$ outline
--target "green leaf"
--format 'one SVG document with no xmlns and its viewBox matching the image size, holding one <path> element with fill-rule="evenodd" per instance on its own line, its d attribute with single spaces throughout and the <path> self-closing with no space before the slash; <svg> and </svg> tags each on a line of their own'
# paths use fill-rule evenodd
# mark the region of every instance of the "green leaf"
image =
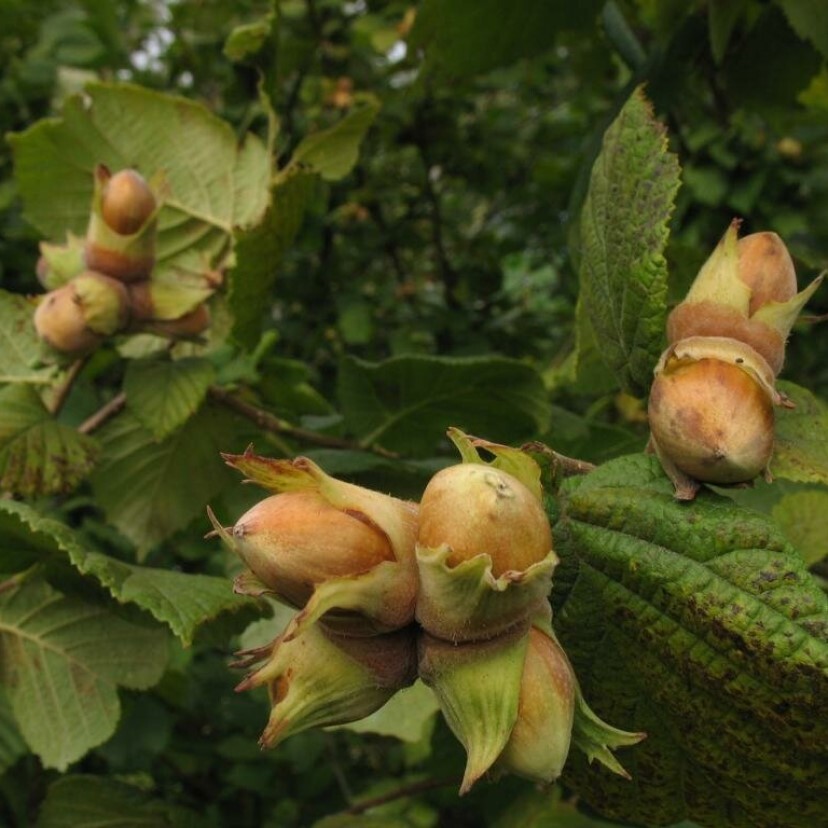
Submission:
<svg viewBox="0 0 828 828">
<path fill-rule="evenodd" d="M 777 5 L 781 7 L 789 23 L 794 30 L 802 39 L 810 41 L 821 54 L 823 58 L 828 58 L 828 6 L 820 0 L 776 0 Z"/>
<path fill-rule="evenodd" d="M 0 489 L 28 497 L 72 491 L 92 470 L 99 453 L 98 446 L 93 439 L 57 422 L 45 407 L 37 392 L 29 385 L 11 385 L 0 390 Z"/>
<path fill-rule="evenodd" d="M 160 679 L 167 661 L 167 641 L 163 631 L 137 626 L 121 619 L 104 608 L 62 595 L 43 582 L 31 581 L 0 596 L 0 679 L 4 685 L 21 733 L 45 766 L 63 770 L 93 747 L 105 741 L 114 732 L 120 713 L 117 686 L 146 690 Z"/>
<path fill-rule="evenodd" d="M 558 785 L 542 790 L 533 790 L 510 802 L 507 808 L 501 812 L 493 823 L 491 828 L 612 828 L 618 824 L 589 816 L 578 811 L 573 803 L 562 801 L 561 789 Z"/>
<path fill-rule="evenodd" d="M 811 565 L 828 557 L 828 538 L 825 531 L 828 512 L 828 490 L 809 490 L 785 495 L 773 508 L 772 515 L 786 536 L 802 555 L 807 565 Z"/>
<path fill-rule="evenodd" d="M 271 33 L 275 16 L 271 13 L 254 22 L 238 26 L 231 31 L 223 47 L 223 53 L 228 59 L 234 62 L 240 62 L 257 53 L 262 47 Z"/>
<path fill-rule="evenodd" d="M 230 414 L 205 406 L 174 433 L 159 442 L 131 413 L 125 412 L 109 422 L 98 434 L 104 451 L 91 483 L 98 502 L 111 522 L 138 547 L 140 555 L 186 526 L 196 517 L 204 516 L 204 507 L 233 478 L 219 457 L 219 451 L 227 451 L 232 446 L 233 422 Z"/>
<path fill-rule="evenodd" d="M 426 71 L 449 78 L 466 78 L 538 53 L 554 45 L 558 31 L 593 25 L 602 3 L 597 0 L 587 0 L 577 3 L 552 3 L 547 0 L 515 0 L 507 4 L 497 0 L 454 0 L 450 3 L 433 0 L 426 0 L 418 11 L 415 25 L 410 38 L 410 48 L 426 48 Z"/>
<path fill-rule="evenodd" d="M 22 756 L 27 753 L 28 749 L 20 733 L 12 713 L 5 691 L 0 685 L 0 776 Z"/>
<path fill-rule="evenodd" d="M 40 812 L 36 828 L 185 828 L 189 826 L 196 827 L 200 822 L 194 813 L 156 798 L 144 790 L 114 779 L 87 775 L 70 775 L 59 779 L 50 786 Z"/>
<path fill-rule="evenodd" d="M 669 236 L 668 223 L 679 184 L 679 168 L 676 156 L 668 151 L 666 130 L 654 117 L 651 107 L 640 86 L 634 92 L 605 134 L 602 149 L 593 167 L 588 192 L 581 214 L 581 294 L 585 311 L 593 325 L 599 349 L 625 391 L 642 396 L 651 384 L 653 369 L 663 347 L 666 314 L 667 268 L 663 253 Z"/>
<path fill-rule="evenodd" d="M 764 6 L 757 19 L 725 62 L 722 76 L 726 90 L 735 105 L 753 109 L 767 117 L 772 117 L 777 113 L 786 119 L 793 99 L 806 88 L 811 80 L 819 71 L 822 60 L 818 51 L 798 36 L 780 10 L 772 6 Z M 814 30 L 814 37 L 820 37 L 818 25 Z"/>
<path fill-rule="evenodd" d="M 259 339 L 261 318 L 270 307 L 272 288 L 283 258 L 300 228 L 307 208 L 318 187 L 319 179 L 333 182 L 348 174 L 357 161 L 360 144 L 379 110 L 379 102 L 369 101 L 330 128 L 308 136 L 297 147 L 289 163 L 273 180 L 269 194 L 270 203 L 263 220 L 253 228 L 237 234 L 236 263 L 230 274 L 229 303 L 234 316 L 233 337 L 243 345 L 251 349 Z"/>
<path fill-rule="evenodd" d="M 185 646 L 189 646 L 201 625 L 232 614 L 234 628 L 240 629 L 262 614 L 262 606 L 257 602 L 234 595 L 229 579 L 128 564 L 96 551 L 65 525 L 41 515 L 25 504 L 0 500 L 0 551 L 5 556 L 8 547 L 13 547 L 18 553 L 22 550 L 31 551 L 32 557 L 42 560 L 45 555 L 54 554 L 66 557 L 80 573 L 94 577 L 119 603 L 132 603 L 151 613 L 157 620 L 168 625 Z"/>
<path fill-rule="evenodd" d="M 402 741 L 416 743 L 429 736 L 434 725 L 439 708 L 439 704 L 433 692 L 425 685 L 418 681 L 414 685 L 399 692 L 379 710 L 369 716 L 358 721 L 343 725 L 340 727 L 358 733 L 373 733 L 398 739 Z"/>
<path fill-rule="evenodd" d="M 215 376 L 215 370 L 210 362 L 202 358 L 190 357 L 174 361 L 167 359 L 132 360 L 128 365 L 124 381 L 128 408 L 145 428 L 151 432 L 157 440 L 161 440 L 176 430 L 199 409 Z"/>
<path fill-rule="evenodd" d="M 526 439 L 542 431 L 548 421 L 550 409 L 541 377 L 529 366 L 516 360 L 498 357 L 447 358 L 413 355 L 406 355 L 375 364 L 349 357 L 341 362 L 338 383 L 338 395 L 347 424 L 366 446 L 377 444 L 391 450 L 407 454 L 425 454 L 434 449 L 451 424 L 467 432 L 483 434 L 494 441 L 508 443 Z"/>
<path fill-rule="evenodd" d="M 796 403 L 795 409 L 777 409 L 775 449 L 771 464 L 771 471 L 775 477 L 806 483 L 828 483 L 828 405 L 807 390 L 789 382 L 779 382 L 778 387 Z"/>
<path fill-rule="evenodd" d="M 708 21 L 711 52 L 716 63 L 721 65 L 736 24 L 746 11 L 747 0 L 711 0 L 708 6 Z"/>
<path fill-rule="evenodd" d="M 26 217 L 43 235 L 62 242 L 67 230 L 80 235 L 85 234 L 92 196 L 94 167 L 102 162 L 114 170 L 132 166 L 149 177 L 163 169 L 169 182 L 170 194 L 160 214 L 157 253 L 157 271 L 169 270 L 179 264 L 186 269 L 192 268 L 194 257 L 213 262 L 225 256 L 235 228 L 256 224 L 266 210 L 272 163 L 264 144 L 251 134 L 240 144 L 232 128 L 197 102 L 131 85 L 97 83 L 88 85 L 84 95 L 68 98 L 61 118 L 42 120 L 24 132 L 10 136 L 15 159 L 15 170 Z"/>
<path fill-rule="evenodd" d="M 585 477 L 566 480 L 553 514 L 556 552 L 561 556 L 553 597 L 556 629 L 573 663 L 586 699 L 603 719 L 627 730 L 648 732 L 648 739 L 618 755 L 633 777 L 632 783 L 590 767 L 579 753 L 571 754 L 566 775 L 581 799 L 607 817 L 637 823 L 663 825 L 689 818 L 711 828 L 758 828 L 811 826 L 828 822 L 828 600 L 781 533 L 766 517 L 705 491 L 693 503 L 678 503 L 655 458 L 638 454 L 611 461 Z"/>
<path fill-rule="evenodd" d="M 34 305 L 23 297 L 0 290 L 0 383 L 48 383 L 54 374 L 55 367 L 37 368 L 42 347 L 33 324 Z"/>
<path fill-rule="evenodd" d="M 229 274 L 229 305 L 234 316 L 233 337 L 250 349 L 259 341 L 261 318 L 270 308 L 272 288 L 283 257 L 299 230 L 307 207 L 318 185 L 318 176 L 311 171 L 298 168 L 290 168 L 275 179 L 271 191 L 270 204 L 261 223 L 249 230 L 237 234 L 236 253 L 236 264 Z"/>
<path fill-rule="evenodd" d="M 334 181 L 341 179 L 351 171 L 358 158 L 360 144 L 379 111 L 379 102 L 371 99 L 351 112 L 331 128 L 310 134 L 303 139 L 294 152 L 288 167 L 309 168 L 320 175 L 323 180 Z"/>
</svg>

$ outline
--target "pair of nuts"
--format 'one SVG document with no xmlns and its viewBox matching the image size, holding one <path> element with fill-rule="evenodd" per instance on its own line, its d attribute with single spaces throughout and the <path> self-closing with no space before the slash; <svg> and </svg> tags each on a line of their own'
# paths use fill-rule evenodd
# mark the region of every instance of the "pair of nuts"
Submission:
<svg viewBox="0 0 828 828">
<path fill-rule="evenodd" d="M 774 405 L 791 406 L 790 401 L 775 389 L 775 379 L 784 362 L 786 340 L 799 313 L 823 279 L 821 275 L 798 294 L 795 268 L 785 245 L 776 233 L 761 232 L 738 239 L 738 221 L 734 221 L 698 274 L 685 300 L 672 311 L 667 322 L 668 347 L 657 364 L 650 396 L 648 413 L 651 430 L 651 445 L 674 483 L 678 499 L 693 499 L 702 481 L 721 485 L 746 484 L 762 473 L 769 479 L 768 467 L 774 450 Z"/>
</svg>

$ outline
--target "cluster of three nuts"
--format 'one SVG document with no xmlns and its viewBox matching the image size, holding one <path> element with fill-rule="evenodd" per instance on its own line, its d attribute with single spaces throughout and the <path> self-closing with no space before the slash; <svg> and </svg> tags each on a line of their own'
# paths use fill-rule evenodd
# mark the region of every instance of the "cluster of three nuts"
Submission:
<svg viewBox="0 0 828 828">
<path fill-rule="evenodd" d="M 168 337 L 191 337 L 201 334 L 209 325 L 209 311 L 203 304 L 178 319 L 160 320 L 151 275 L 155 264 L 157 220 L 163 201 L 164 187 L 159 177 L 152 186 L 135 170 L 125 169 L 113 174 L 102 164 L 96 167 L 93 199 L 88 228 L 83 246 L 41 244 L 42 255 L 38 265 L 38 278 L 48 287 L 59 285 L 44 296 L 35 311 L 34 322 L 39 336 L 55 350 L 72 355 L 88 353 L 100 345 L 105 338 L 126 330 L 146 330 Z"/>
<path fill-rule="evenodd" d="M 292 461 L 271 460 L 249 453 L 225 458 L 252 481 L 279 493 L 260 502 L 227 529 L 209 512 L 216 532 L 249 568 L 236 579 L 236 592 L 255 595 L 270 594 L 299 610 L 286 630 L 270 645 L 241 653 L 240 666 L 257 667 L 238 687 L 267 686 L 272 710 L 261 743 L 269 747 L 299 730 L 360 719 L 382 706 L 395 692 L 419 677 L 434 690 L 446 719 L 468 753 L 463 792 L 491 767 L 548 783 L 559 776 L 568 752 L 579 695 L 574 673 L 551 628 L 548 595 L 556 562 L 550 526 L 542 505 L 538 467 L 531 458 L 514 449 L 473 439 L 454 429 L 450 432 L 465 461 L 435 474 L 418 505 L 332 479 L 305 457 Z M 491 464 L 481 459 L 478 448 L 496 457 Z"/>
</svg>

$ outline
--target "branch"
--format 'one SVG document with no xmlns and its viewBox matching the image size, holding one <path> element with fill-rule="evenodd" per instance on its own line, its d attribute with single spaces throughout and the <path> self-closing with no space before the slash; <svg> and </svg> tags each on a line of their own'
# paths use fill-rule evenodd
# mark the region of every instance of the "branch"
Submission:
<svg viewBox="0 0 828 828">
<path fill-rule="evenodd" d="M 89 356 L 85 356 L 76 360 L 70 367 L 63 385 L 59 388 L 52 403 L 50 411 L 53 416 L 57 416 L 62 409 L 78 377 L 88 360 Z"/>
<path fill-rule="evenodd" d="M 226 389 L 213 385 L 208 392 L 210 398 L 248 419 L 263 430 L 302 442 L 323 447 L 367 451 L 388 459 L 397 459 L 399 455 L 377 446 L 365 447 L 349 440 L 319 433 L 299 427 L 294 426 L 270 413 L 247 402 Z"/>
<path fill-rule="evenodd" d="M 521 450 L 530 453 L 534 453 L 541 454 L 550 459 L 554 467 L 559 470 L 563 477 L 567 477 L 586 474 L 594 470 L 596 465 L 586 461 L 573 458 L 557 453 L 545 444 L 538 441 L 534 441 L 521 446 Z"/>
<path fill-rule="evenodd" d="M 83 434 L 89 434 L 98 428 L 104 423 L 123 409 L 126 403 L 126 394 L 122 391 L 103 406 L 80 425 L 77 430 Z"/>
<path fill-rule="evenodd" d="M 411 796 L 431 790 L 443 787 L 458 785 L 461 781 L 459 777 L 438 780 L 429 779 L 407 785 L 396 790 L 355 804 L 345 809 L 343 813 L 351 815 L 357 815 L 371 809 L 393 801 Z"/>
</svg>

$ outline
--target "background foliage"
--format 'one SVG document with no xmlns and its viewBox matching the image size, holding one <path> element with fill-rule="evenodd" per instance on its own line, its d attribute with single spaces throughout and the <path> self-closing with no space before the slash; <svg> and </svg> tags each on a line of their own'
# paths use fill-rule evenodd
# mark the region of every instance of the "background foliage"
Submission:
<svg viewBox="0 0 828 828">
<path fill-rule="evenodd" d="M 10 138 L 0 149 L 0 534 L 0 825 L 115 825 L 125 811 L 140 826 L 513 826 L 692 825 L 814 825 L 828 819 L 824 726 L 828 691 L 825 506 L 828 501 L 828 345 L 823 328 L 803 322 L 791 338 L 784 375 L 798 408 L 779 417 L 775 483 L 678 507 L 655 463 L 638 454 L 648 438 L 643 403 L 665 316 L 735 214 L 746 232 L 769 229 L 783 235 L 797 261 L 801 284 L 828 263 L 828 19 L 817 0 L 547 2 L 543 0 L 290 0 L 222 2 L 7 0 L 0 7 L 0 123 Z M 514 778 L 456 797 L 462 754 L 420 687 L 354 729 L 302 734 L 264 755 L 255 744 L 267 710 L 264 696 L 234 694 L 229 653 L 268 640 L 284 619 L 277 608 L 234 597 L 229 586 L 236 562 L 205 534 L 205 503 L 229 521 L 257 499 L 222 464 L 219 451 L 310 456 L 332 474 L 415 498 L 435 469 L 454 461 L 443 433 L 449 424 L 509 444 L 541 439 L 563 454 L 606 465 L 583 480 L 567 482 L 550 510 L 563 563 L 553 598 L 562 634 L 591 703 L 614 724 L 650 732 L 650 741 L 619 756 L 636 780 L 618 782 L 574 757 L 563 784 L 543 793 Z M 31 324 L 38 242 L 84 233 L 95 162 L 171 171 L 173 197 L 161 215 L 159 271 L 200 301 L 221 274 L 208 341 L 175 345 L 147 336 L 117 338 L 76 367 L 45 361 Z M 364 814 L 361 803 L 400 789 L 409 793 Z M 828 313 L 828 291 L 821 291 L 807 312 Z M 764 619 L 769 634 L 754 640 L 754 619 Z"/>
</svg>

